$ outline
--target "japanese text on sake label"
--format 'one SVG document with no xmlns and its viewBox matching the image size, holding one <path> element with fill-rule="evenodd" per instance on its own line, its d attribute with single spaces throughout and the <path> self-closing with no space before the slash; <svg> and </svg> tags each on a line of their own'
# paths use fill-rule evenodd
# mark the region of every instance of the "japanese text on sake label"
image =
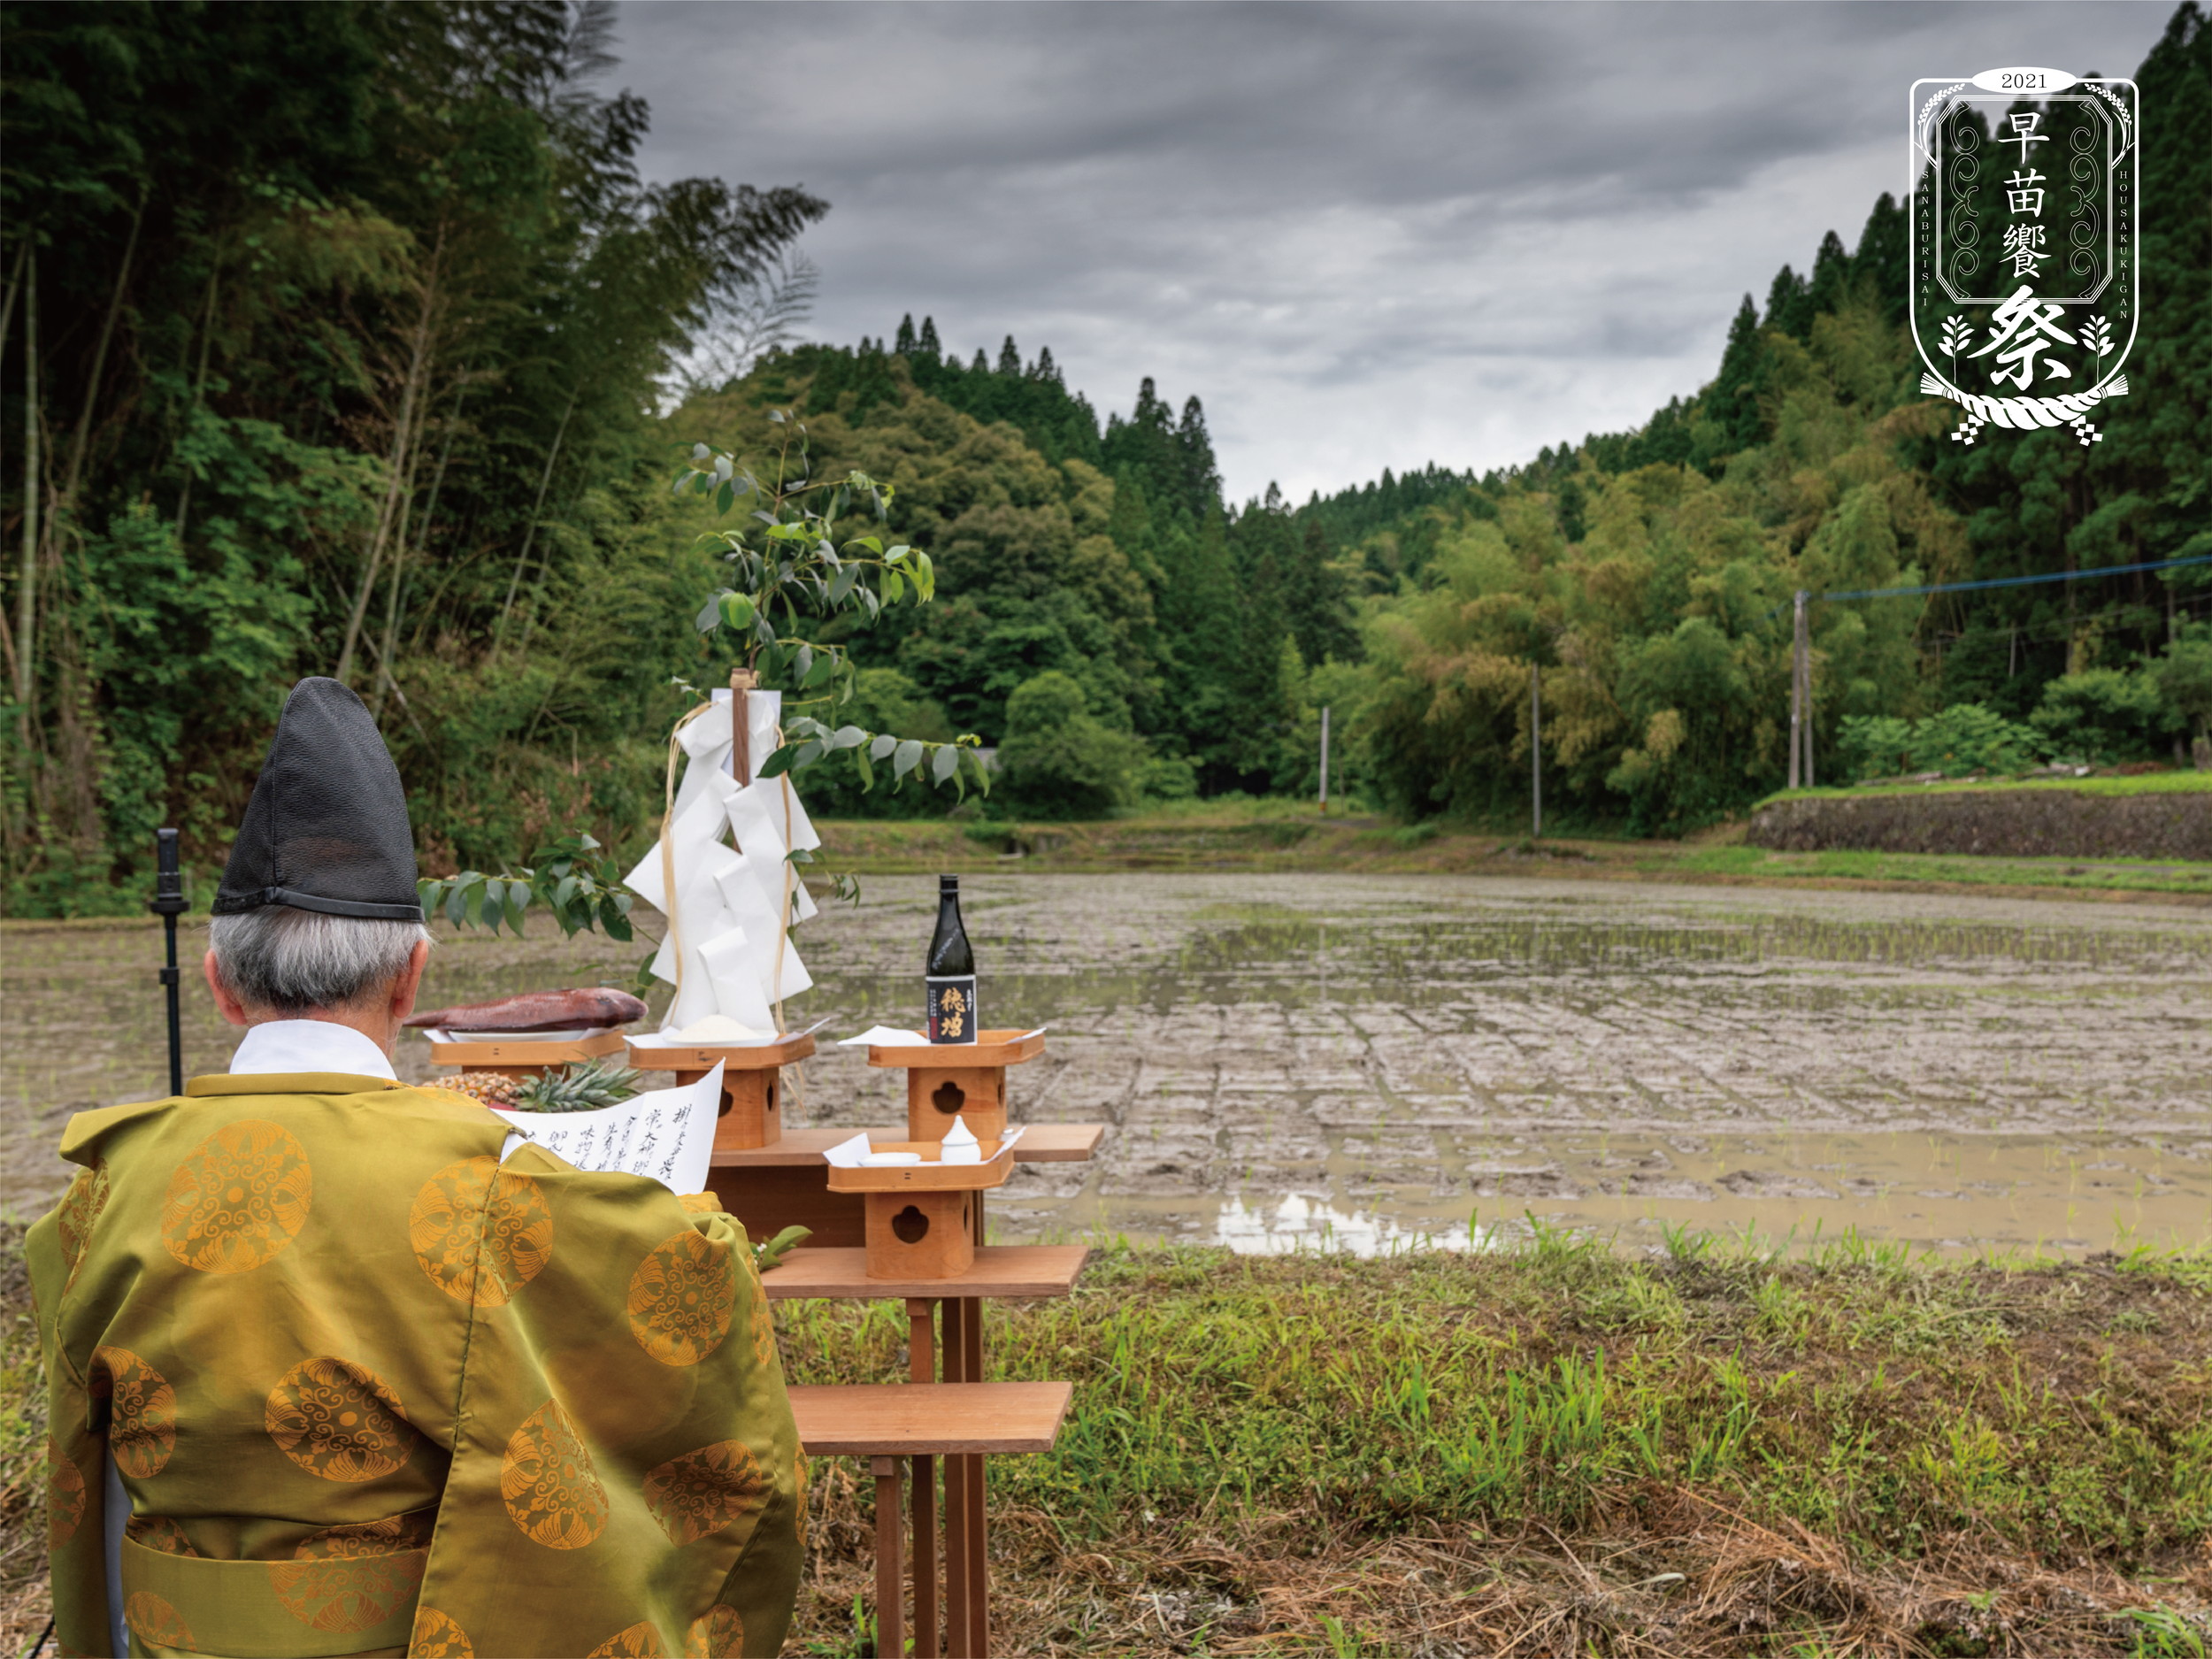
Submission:
<svg viewBox="0 0 2212 1659">
<path fill-rule="evenodd" d="M 1967 418 L 1950 435 L 1970 445 L 1987 426 L 2018 430 L 2067 426 L 2084 446 L 2102 439 L 2093 418 L 2102 400 L 2128 393 L 2124 365 L 2135 340 L 2139 314 L 2139 97 L 2135 83 L 2039 68 L 2003 68 L 1963 79 L 1922 79 L 1912 88 L 1909 321 L 1925 369 L 1920 390 L 1959 403 Z"/>
<path fill-rule="evenodd" d="M 932 1043 L 972 1043 L 978 1041 L 976 982 L 974 976 L 956 977 L 926 977 L 926 1034 Z"/>
</svg>

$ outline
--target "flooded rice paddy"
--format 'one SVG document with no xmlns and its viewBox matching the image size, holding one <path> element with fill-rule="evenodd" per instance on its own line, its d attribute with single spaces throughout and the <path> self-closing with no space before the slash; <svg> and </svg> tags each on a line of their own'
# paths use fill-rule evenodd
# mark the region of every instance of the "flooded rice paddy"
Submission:
<svg viewBox="0 0 2212 1659">
<path fill-rule="evenodd" d="M 1420 877 L 1008 875 L 964 882 L 987 1025 L 1050 1025 L 1047 1056 L 1012 1074 L 1016 1118 L 1112 1125 L 1094 1163 L 1025 1166 L 993 1202 L 994 1231 L 1009 1239 L 1110 1231 L 1262 1250 L 1468 1243 L 1536 1221 L 1600 1228 L 1642 1244 L 1675 1225 L 1807 1240 L 1846 1231 L 1949 1249 L 2039 1248 L 2055 1253 L 2212 1240 L 2212 914 L 2178 907 Z M 42 1210 L 66 1178 L 50 1147 L 71 1110 L 158 1093 L 164 1060 L 154 928 L 81 926 L 7 932 L 0 1204 L 17 1216 Z M 927 879 L 879 878 L 859 909 L 827 910 L 799 936 L 818 988 L 788 1010 L 794 1024 L 831 1015 L 830 1034 L 914 1019 L 934 893 Z M 642 949 L 537 936 L 443 940 L 425 995 L 434 1003 L 627 975 Z M 859 1126 L 902 1121 L 902 1079 L 829 1048 L 805 1066 L 790 1121 Z M 188 1071 L 220 1069 L 229 1032 L 188 985 Z M 402 1074 L 430 1073 L 419 1040 L 407 1040 Z"/>
</svg>

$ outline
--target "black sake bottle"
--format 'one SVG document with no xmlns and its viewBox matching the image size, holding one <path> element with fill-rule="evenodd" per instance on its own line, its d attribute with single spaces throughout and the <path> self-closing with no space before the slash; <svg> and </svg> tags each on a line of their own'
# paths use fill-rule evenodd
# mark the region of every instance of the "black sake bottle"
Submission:
<svg viewBox="0 0 2212 1659">
<path fill-rule="evenodd" d="M 926 1034 L 932 1044 L 974 1043 L 978 1037 L 977 982 L 972 951 L 960 916 L 957 876 L 940 875 L 940 912 L 926 960 Z"/>
</svg>

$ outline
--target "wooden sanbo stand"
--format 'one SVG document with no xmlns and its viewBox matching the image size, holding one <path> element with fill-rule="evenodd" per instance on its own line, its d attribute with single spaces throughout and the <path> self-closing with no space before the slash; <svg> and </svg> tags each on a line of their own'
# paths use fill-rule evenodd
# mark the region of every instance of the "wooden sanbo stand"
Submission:
<svg viewBox="0 0 2212 1659">
<path fill-rule="evenodd" d="M 1012 1169 L 1012 1148 L 995 1140 L 980 1142 L 981 1162 L 968 1164 L 926 1163 L 903 1165 L 847 1167 L 830 1166 L 827 1184 L 833 1192 L 861 1194 L 865 1206 L 865 1249 L 868 1277 L 881 1280 L 955 1279 L 972 1269 L 981 1234 L 981 1192 L 1004 1184 Z M 941 1143 L 921 1142 L 879 1145 L 874 1150 L 928 1155 L 941 1149 Z"/>
<path fill-rule="evenodd" d="M 814 1055 L 817 1046 L 810 1033 L 786 1035 L 773 1043 L 739 1045 L 678 1045 L 630 1041 L 629 1064 L 643 1071 L 672 1071 L 678 1087 L 700 1080 L 718 1063 L 724 1066 L 722 1095 L 713 1144 L 715 1150 L 755 1149 L 776 1144 L 782 1139 L 780 1068 Z"/>
<path fill-rule="evenodd" d="M 1043 1033 L 1005 1030 L 980 1031 L 974 1044 L 871 1045 L 868 1061 L 870 1067 L 907 1069 L 909 1140 L 918 1142 L 941 1141 L 956 1117 L 961 1117 L 980 1141 L 1002 1137 L 1008 1124 L 1007 1069 L 1041 1056 L 1045 1047 Z"/>
<path fill-rule="evenodd" d="M 625 1047 L 626 1036 L 620 1030 L 608 1030 L 579 1036 L 549 1041 L 526 1033 L 460 1041 L 429 1040 L 430 1056 L 434 1064 L 458 1066 L 465 1071 L 495 1072 L 518 1080 L 541 1075 L 550 1070 L 618 1053 Z"/>
</svg>

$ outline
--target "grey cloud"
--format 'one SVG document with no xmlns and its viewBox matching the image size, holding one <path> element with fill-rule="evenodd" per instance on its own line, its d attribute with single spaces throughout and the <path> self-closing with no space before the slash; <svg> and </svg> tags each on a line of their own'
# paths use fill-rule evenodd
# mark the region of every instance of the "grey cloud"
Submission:
<svg viewBox="0 0 2212 1659">
<path fill-rule="evenodd" d="M 1276 477 L 1300 495 L 1429 459 L 1482 466 L 1523 460 L 1542 443 L 1631 423 L 1711 373 L 1738 294 L 1763 288 L 1782 260 L 1804 267 L 1826 228 L 1854 241 L 1877 192 L 1902 188 L 1904 104 L 1913 78 L 2021 62 L 2124 71 L 2139 61 L 2171 10 L 2167 4 L 665 4 L 640 0 L 623 8 L 624 63 L 614 77 L 653 103 L 648 167 L 656 178 L 708 173 L 762 184 L 803 181 L 834 204 L 808 247 L 826 273 L 816 334 L 843 342 L 932 312 L 950 349 L 1051 346 L 1070 380 L 1102 405 L 1125 407 L 1141 375 L 1205 400 L 1233 490 L 1248 495 Z"/>
</svg>

